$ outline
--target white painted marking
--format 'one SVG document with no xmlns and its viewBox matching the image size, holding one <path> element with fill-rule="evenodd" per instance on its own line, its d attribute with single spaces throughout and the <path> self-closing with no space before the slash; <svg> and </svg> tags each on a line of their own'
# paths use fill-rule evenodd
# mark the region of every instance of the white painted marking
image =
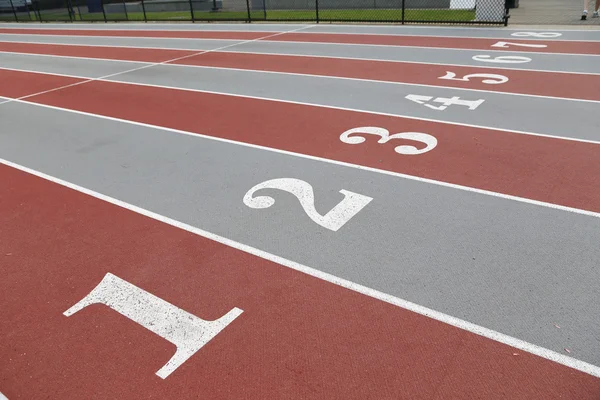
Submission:
<svg viewBox="0 0 600 400">
<path fill-rule="evenodd" d="M 418 83 L 391 81 L 338 76 L 288 72 L 251 69 L 180 64 L 166 64 L 162 66 L 170 66 L 184 68 L 193 68 L 223 70 L 227 70 L 243 72 L 254 72 L 263 74 L 284 75 L 299 76 L 324 79 L 347 80 L 363 82 L 382 83 L 393 85 L 408 86 L 427 87 L 456 90 L 498 94 L 512 96 L 530 97 L 580 102 L 589 102 L 598 103 L 600 100 L 593 100 L 563 97 L 560 97 L 503 91 L 497 91 L 484 89 L 466 88 Z M 62 74 L 23 69 L 18 69 L 0 66 L 0 71 L 1 69 L 23 72 L 27 72 L 39 74 L 72 77 L 83 79 L 94 79 L 98 81 L 103 81 L 119 83 L 127 85 L 133 85 L 157 87 L 165 87 L 200 92 L 207 92 L 202 90 L 168 86 L 155 85 L 144 83 L 129 82 L 121 80 L 113 80 L 106 78 L 92 78 L 88 76 Z M 8 52 L 0 51 L 0 53 L 27 55 L 34 56 L 82 59 L 91 60 L 99 60 L 118 63 L 152 64 L 144 62 L 124 60 L 102 59 L 81 57 L 44 55 L 30 53 Z M 493 74 L 471 74 L 465 76 L 465 78 L 473 76 L 503 77 L 508 80 L 505 76 Z M 483 80 L 482 82 L 490 84 L 491 80 Z M 457 79 L 445 78 L 449 80 L 459 80 L 464 81 L 465 79 Z M 451 72 L 447 72 L 447 76 L 453 76 Z M 471 66 L 473 67 L 480 68 L 479 66 Z M 279 100 L 272 99 L 274 102 Z"/>
<path fill-rule="evenodd" d="M 600 218 L 600 213 L 526 198 L 445 182 L 366 166 L 320 157 L 258 145 L 197 133 L 185 131 L 117 118 L 58 107 L 21 100 L 15 100 L 15 102 L 61 111 L 144 127 L 165 131 L 188 136 L 196 138 L 200 138 L 243 146 L 298 157 L 366 171 L 374 172 L 430 184 L 501 198 L 573 213 L 593 217 Z M 566 140 L 571 140 L 594 144 L 600 144 L 600 142 L 563 138 Z M 379 115 L 396 116 L 392 114 L 376 113 L 371 113 Z M 370 113 L 370 112 L 348 109 L 344 109 L 350 111 L 363 112 Z M 549 139 L 556 137 L 546 135 Z M 529 134 L 535 136 L 544 136 L 544 135 Z M 325 108 L 336 108 L 323 106 Z M 500 129 L 493 130 L 504 131 Z"/>
<path fill-rule="evenodd" d="M 173 89 L 198 93 L 216 94 L 226 96 L 253 99 L 289 104 L 293 104 L 363 113 L 404 118 L 415 120 L 440 123 L 440 124 L 462 126 L 495 131 L 514 133 L 533 136 L 595 144 L 600 144 L 600 141 L 555 135 L 551 135 L 532 132 L 464 123 L 447 121 L 435 119 L 395 113 L 390 113 L 337 106 L 271 98 L 214 91 L 185 88 L 171 86 L 143 83 L 139 83 L 107 79 L 96 79 L 102 81 L 116 83 L 127 85 L 153 87 L 167 89 Z M 64 111 L 84 114 L 101 118 L 112 118 L 104 116 L 69 109 L 30 102 L 24 100 L 2 97 L 8 100 L 4 102 L 0 102 L 0 105 L 10 102 L 21 102 L 42 107 L 46 107 Z M 52 75 L 87 79 L 87 77 L 73 75 L 59 74 L 0 67 L 0 70 L 4 69 L 8 70 L 33 73 L 47 75 Z M 503 94 L 507 93 L 482 90 L 455 88 L 451 89 L 462 90 L 467 90 Z M 525 95 L 523 96 L 540 97 L 561 100 L 573 100 L 545 96 Z M 595 102 L 599 101 L 583 100 L 577 101 Z M 449 88 L 441 86 L 431 86 L 434 87 Z M 28 95 L 34 96 L 39 94 Z M 123 121 L 132 122 L 125 120 L 120 120 Z"/>
<path fill-rule="evenodd" d="M 509 48 L 510 46 L 517 47 L 538 48 L 544 48 L 548 47 L 547 45 L 535 44 L 530 44 L 520 43 L 508 42 L 500 41 L 490 46 L 492 47 L 503 48 Z"/>
<path fill-rule="evenodd" d="M 478 73 L 465 75 L 463 78 L 455 78 L 456 74 L 452 72 L 447 71 L 445 76 L 440 77 L 437 79 L 442 79 L 459 81 L 463 81 L 470 82 L 469 78 L 487 78 L 482 80 L 482 83 L 487 84 L 502 84 L 508 82 L 509 78 L 505 76 L 497 74 L 485 74 L 487 73 L 482 74 Z M 497 93 L 505 93 L 503 92 L 494 92 Z"/>
<path fill-rule="evenodd" d="M 242 313 L 241 309 L 233 308 L 228 313 L 214 321 L 207 321 L 185 311 L 146 291 L 108 272 L 99 284 L 81 300 L 67 310 L 63 314 L 68 317 L 88 306 L 94 304 L 103 304 L 107 306 L 175 345 L 177 349 L 172 358 L 155 373 L 163 379 L 167 377 L 211 340 Z"/>
<path fill-rule="evenodd" d="M 374 135 L 382 137 L 377 142 L 382 144 L 394 139 L 403 139 L 422 142 L 427 146 L 420 150 L 413 146 L 407 145 L 401 145 L 394 148 L 395 152 L 399 154 L 408 155 L 416 155 L 425 153 L 430 151 L 437 146 L 437 139 L 433 136 L 428 134 L 415 132 L 405 132 L 389 135 L 389 131 L 387 129 L 376 127 L 361 127 L 348 130 L 341 134 L 340 139 L 343 143 L 352 144 L 359 144 L 367 141 L 364 137 L 355 135 L 350 137 L 351 134 L 361 133 Z"/>
<path fill-rule="evenodd" d="M 241 44 L 249 43 L 263 39 L 280 35 L 286 33 L 296 32 L 306 27 L 284 32 L 279 32 L 262 37 L 232 44 L 214 49 L 201 51 L 191 54 L 156 63 L 148 63 L 142 66 L 111 74 L 95 78 L 91 78 L 84 81 L 58 87 L 44 91 L 20 97 L 20 98 L 3 102 L 0 105 L 12 101 L 25 99 L 30 97 L 48 93 L 67 88 L 82 85 L 87 83 L 101 80 L 112 77 L 145 69 L 159 65 L 161 65 L 208 53 L 213 51 L 222 50 Z"/>
<path fill-rule="evenodd" d="M 4 396 L 0 391 L 0 400 L 8 400 L 6 396 Z"/>
<path fill-rule="evenodd" d="M 88 36 L 91 38 L 108 38 L 146 40 L 162 40 L 195 41 L 200 42 L 217 41 L 236 42 L 223 47 L 227 48 L 255 41 L 260 41 L 265 43 L 280 44 L 286 43 L 297 44 L 310 44 L 314 46 L 325 46 L 329 45 L 338 46 L 350 46 L 381 47 L 388 48 L 392 47 L 405 48 L 444 50 L 461 52 L 470 51 L 477 51 L 482 49 L 474 47 L 465 49 L 466 48 L 441 47 L 433 46 L 399 45 L 356 43 L 332 42 L 315 42 L 308 40 L 294 40 L 274 41 L 270 40 L 266 37 L 243 41 L 240 39 L 220 39 L 188 38 L 164 37 L 150 37 L 112 36 Z M 533 52 L 520 49 L 519 53 L 547 54 L 552 55 L 589 57 L 600 57 L 600 54 L 549 52 Z M 0 33 L 0 39 L 2 35 L 12 36 L 14 35 L 19 36 L 23 33 Z M 272 37 L 294 32 L 292 30 L 287 32 L 281 32 L 268 36 Z M 72 38 L 74 35 L 50 35 L 53 37 L 67 37 Z M 500 50 L 488 49 L 489 52 L 507 52 L 504 50 Z M 204 50 L 207 52 L 211 52 L 219 50 L 219 49 Z M 34 35 L 38 37 L 44 35 Z M 86 37 L 77 35 L 77 37 Z M 294 30 L 296 31 L 304 28 Z"/>
<path fill-rule="evenodd" d="M 517 37 L 542 38 L 546 39 L 547 38 L 554 38 L 562 36 L 562 34 L 561 33 L 553 32 L 515 32 L 510 34 L 512 35 L 510 36 Z"/>
<path fill-rule="evenodd" d="M 433 96 L 426 96 L 410 94 L 404 97 L 409 100 L 425 106 L 432 109 L 437 110 L 445 110 L 448 106 L 453 105 L 458 105 L 467 106 L 470 110 L 474 110 L 478 108 L 485 100 L 484 99 L 474 100 L 463 100 L 459 97 L 455 96 L 451 98 L 446 98 L 440 97 L 433 99 Z M 431 100 L 434 102 L 441 103 L 443 104 L 439 106 L 428 104 L 426 103 Z"/>
<path fill-rule="evenodd" d="M 513 31 L 517 31 L 522 28 L 464 27 L 449 27 L 411 26 L 409 30 L 428 30 L 418 36 L 436 37 L 475 38 L 485 39 L 502 38 L 508 32 Z M 42 24 L 38 23 L 26 24 L 29 26 L 17 26 L 13 23 L 2 23 L 1 26 L 5 28 L 19 29 L 26 30 L 33 26 L 37 29 L 46 29 L 50 30 L 61 29 L 89 29 L 93 30 L 102 29 L 107 30 L 122 29 L 125 27 L 121 24 L 111 25 L 102 25 L 92 26 L 80 24 L 78 25 L 71 25 L 47 23 Z M 185 23 L 178 23 L 177 27 L 182 26 L 193 27 L 193 30 L 203 31 L 248 32 L 258 32 L 263 26 L 251 25 L 245 25 L 239 29 L 232 30 L 230 24 L 209 23 L 211 28 L 197 24 Z M 332 33 L 343 35 L 353 34 L 370 35 L 375 35 L 414 36 L 414 34 L 399 33 L 397 26 L 377 26 L 377 29 L 382 31 L 391 30 L 395 32 L 373 33 L 366 33 L 355 30 L 357 25 L 340 24 L 336 27 L 349 29 L 352 31 L 346 32 L 337 31 Z M 169 27 L 168 31 L 175 31 L 188 32 L 191 30 L 175 29 L 173 25 L 157 23 L 153 23 L 150 28 L 146 23 L 139 24 L 137 23 L 127 23 L 127 26 L 131 26 L 135 29 L 152 31 L 156 27 Z M 475 36 L 471 33 L 467 36 L 463 35 L 452 35 L 452 32 L 464 30 L 475 32 L 489 31 L 503 35 L 495 37 Z M 320 28 L 320 26 L 313 24 L 283 24 L 269 23 L 270 28 L 280 26 L 288 29 L 292 26 L 307 26 L 309 29 L 314 28 Z M 560 29 L 564 32 L 581 32 L 583 29 Z M 428 34 L 433 31 L 443 31 L 444 35 L 434 35 Z M 579 39 L 559 39 L 556 41 L 582 41 Z M 312 31 L 307 30 L 306 33 L 330 33 L 331 32 Z M 549 30 L 546 28 L 537 28 L 536 31 L 544 31 Z M 599 39 L 587 39 L 584 41 L 596 41 Z"/>
<path fill-rule="evenodd" d="M 428 317 L 518 349 L 600 378 L 600 367 L 588 363 L 527 342 L 446 314 L 428 308 L 367 287 L 264 251 L 232 240 L 153 212 L 66 181 L 0 158 L 0 163 L 99 199 L 153 219 L 250 254 L 340 286 L 416 313 Z"/>
<path fill-rule="evenodd" d="M 464 123 L 447 121 L 401 114 L 366 110 L 344 107 L 288 100 L 268 98 L 259 96 L 253 96 L 214 91 L 202 90 L 169 86 L 152 84 L 144 84 L 124 81 L 105 79 L 100 80 L 102 81 L 137 86 L 143 86 L 167 89 L 173 89 L 198 93 L 216 94 L 226 96 L 253 99 L 289 104 L 293 104 L 363 113 L 377 115 L 389 116 L 430 122 L 434 122 L 446 125 L 451 125 L 462 126 L 495 131 L 512 133 L 563 140 L 574 141 L 583 143 L 600 144 L 600 141 L 553 135 L 517 130 L 486 126 Z M 0 98 L 4 98 L 8 100 L 0 103 L 0 105 L 13 101 L 43 107 L 51 108 L 67 112 L 79 113 L 83 115 L 88 115 L 97 117 L 111 119 L 111 117 L 58 107 L 0 96 Z M 18 69 L 0 67 L 2 69 L 48 75 L 52 75 L 87 79 L 87 77 L 74 75 L 58 74 Z M 135 123 L 131 121 L 114 118 L 113 119 L 129 123 Z M 558 98 L 546 97 L 548 98 L 561 100 L 563 98 Z M 451 89 L 464 90 L 459 88 L 453 88 Z M 473 89 L 463 89 L 466 90 L 471 90 L 478 91 Z M 545 97 L 543 96 L 531 96 L 534 97 Z M 480 91 L 483 92 L 491 92 L 493 91 Z M 503 94 L 501 92 L 492 92 L 497 93 Z"/>
<path fill-rule="evenodd" d="M 304 54 L 277 52 L 243 51 L 229 50 L 225 51 L 215 50 L 208 50 L 217 53 L 226 53 L 243 54 L 289 56 L 295 57 L 324 58 L 370 61 L 378 61 L 399 63 L 450 66 L 478 68 L 488 69 L 491 67 L 471 64 L 443 63 L 430 62 L 426 61 L 415 61 L 391 59 L 386 58 L 350 57 L 345 56 Z M 85 44 L 85 47 L 118 48 L 143 49 L 170 50 L 197 51 L 197 49 L 182 47 L 168 47 L 146 46 L 142 47 L 121 45 L 108 45 Z M 571 74 L 594 75 L 600 75 L 600 73 L 590 72 L 577 72 L 556 70 L 544 69 L 545 70 L 527 68 L 509 67 L 499 65 L 492 68 L 499 69 L 521 71 L 527 71 L 547 73 Z M 14 43 L 55 45 L 70 46 L 83 46 L 80 44 L 53 42 L 16 41 L 4 41 L 0 40 L 0 43 Z M 49 55 L 55 57 L 92 59 L 85 57 L 63 56 Z M 113 59 L 92 58 L 97 60 L 112 61 L 116 61 Z M 19 52 L 3 52 L 6 53 L 31 54 L 35 53 Z M 547 54 L 541 52 L 535 54 Z M 283 42 L 274 42 L 278 44 Z M 463 50 L 467 52 L 472 50 Z M 170 64 L 174 66 L 179 64 Z"/>
<path fill-rule="evenodd" d="M 579 209 L 555 204 L 486 190 L 415 176 L 336 160 L 289 151 L 248 143 L 197 133 L 185 131 L 138 122 L 68 109 L 36 103 L 29 102 L 24 100 L 18 100 L 15 102 L 61 111 L 83 115 L 144 127 L 180 134 L 196 138 L 200 138 L 252 148 L 328 163 L 366 171 L 374 172 L 407 179 L 466 191 L 516 201 L 578 214 L 600 218 L 600 213 L 587 210 Z M 600 142 L 587 141 L 581 140 L 583 142 L 596 144 L 600 144 Z M 374 113 L 382 115 L 393 116 L 392 114 Z M 351 112 L 357 110 L 347 109 Z"/>
<path fill-rule="evenodd" d="M 527 57 L 519 56 L 501 56 L 492 58 L 491 56 L 487 55 L 477 55 L 472 57 L 473 60 L 478 61 L 489 63 L 527 63 L 532 61 L 532 59 Z"/>
<path fill-rule="evenodd" d="M 279 178 L 265 181 L 252 187 L 245 195 L 243 199 L 244 204 L 253 209 L 265 209 L 270 207 L 276 202 L 271 196 L 262 196 L 252 197 L 256 191 L 267 189 L 275 189 L 285 191 L 296 197 L 299 201 L 302 207 L 311 220 L 323 227 L 336 232 L 367 205 L 373 200 L 371 197 L 366 196 L 342 189 L 340 193 L 344 195 L 344 199 L 340 202 L 325 215 L 319 214 L 316 210 L 314 202 L 314 192 L 312 186 L 305 181 L 292 178 Z"/>
</svg>

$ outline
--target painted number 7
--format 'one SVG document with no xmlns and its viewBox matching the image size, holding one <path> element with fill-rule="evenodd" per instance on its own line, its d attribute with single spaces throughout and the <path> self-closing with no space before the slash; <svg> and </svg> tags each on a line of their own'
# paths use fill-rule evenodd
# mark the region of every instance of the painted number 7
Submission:
<svg viewBox="0 0 600 400">
<path fill-rule="evenodd" d="M 193 355 L 242 313 L 242 309 L 234 308 L 217 320 L 207 321 L 195 316 L 132 284 L 108 272 L 100 283 L 87 295 L 81 300 L 63 313 L 67 317 L 71 316 L 86 307 L 93 304 L 103 304 L 123 315 L 170 342 L 176 346 L 176 352 L 168 362 L 155 373 L 164 379 Z"/>
</svg>

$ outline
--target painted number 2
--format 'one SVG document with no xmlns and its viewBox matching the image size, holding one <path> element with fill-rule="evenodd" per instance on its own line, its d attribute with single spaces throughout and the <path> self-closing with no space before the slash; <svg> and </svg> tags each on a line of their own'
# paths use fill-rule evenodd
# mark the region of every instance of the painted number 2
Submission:
<svg viewBox="0 0 600 400">
<path fill-rule="evenodd" d="M 243 199 L 244 204 L 249 207 L 255 209 L 265 209 L 271 207 L 275 202 L 274 198 L 267 196 L 261 196 L 253 197 L 254 193 L 259 190 L 266 189 L 275 189 L 285 191 L 290 193 L 298 199 L 302 207 L 311 220 L 323 227 L 333 231 L 337 231 L 366 206 L 373 198 L 341 189 L 340 193 L 344 195 L 344 199 L 326 214 L 322 215 L 317 212 L 314 203 L 314 194 L 312 186 L 308 183 L 302 180 L 291 178 L 280 178 L 266 181 L 252 187 L 245 195 Z"/>
<path fill-rule="evenodd" d="M 456 74 L 452 72 L 447 71 L 445 76 L 439 77 L 438 79 L 461 81 L 469 82 L 471 78 L 484 78 L 481 83 L 488 84 L 501 84 L 505 83 L 509 81 L 508 77 L 502 75 L 496 74 L 478 73 L 465 75 L 464 77 L 460 78 L 456 78 Z"/>
<path fill-rule="evenodd" d="M 176 352 L 168 362 L 155 373 L 163 379 L 167 377 L 242 313 L 242 309 L 234 308 L 217 320 L 211 321 L 203 320 L 112 274 L 107 273 L 100 283 L 84 298 L 63 313 L 67 317 L 71 316 L 86 307 L 93 304 L 103 304 L 123 315 L 170 342 L 176 346 Z"/>
<path fill-rule="evenodd" d="M 416 132 L 404 132 L 391 135 L 387 129 L 376 127 L 360 127 L 348 130 L 341 134 L 340 139 L 343 143 L 352 144 L 359 144 L 366 141 L 365 137 L 354 135 L 359 133 L 366 134 L 375 135 L 381 138 L 376 142 L 382 144 L 394 139 L 401 139 L 421 142 L 426 145 L 424 148 L 420 149 L 410 145 L 404 145 L 396 146 L 394 150 L 396 153 L 406 155 L 416 155 L 425 153 L 430 151 L 437 146 L 437 139 L 433 136 L 428 134 Z"/>
</svg>

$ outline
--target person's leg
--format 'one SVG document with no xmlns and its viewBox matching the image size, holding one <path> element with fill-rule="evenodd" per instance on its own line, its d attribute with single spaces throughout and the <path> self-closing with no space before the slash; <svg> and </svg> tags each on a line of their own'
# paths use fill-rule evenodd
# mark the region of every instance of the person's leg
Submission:
<svg viewBox="0 0 600 400">
<path fill-rule="evenodd" d="M 599 15 L 600 4 L 600 0 L 596 0 L 595 6 L 595 10 L 593 14 L 593 17 L 598 17 Z"/>
<path fill-rule="evenodd" d="M 588 11 L 587 9 L 589 0 L 583 0 L 583 12 L 581 18 L 581 20 L 586 20 L 587 18 Z"/>
</svg>

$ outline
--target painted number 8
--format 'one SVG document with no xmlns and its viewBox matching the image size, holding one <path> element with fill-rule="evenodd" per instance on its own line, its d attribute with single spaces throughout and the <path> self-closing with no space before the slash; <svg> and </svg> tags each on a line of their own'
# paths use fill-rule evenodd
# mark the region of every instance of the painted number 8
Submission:
<svg viewBox="0 0 600 400">
<path fill-rule="evenodd" d="M 553 32 L 516 32 L 511 34 L 511 36 L 516 37 L 526 37 L 545 38 L 554 38 L 562 36 L 562 34 L 561 33 Z"/>
</svg>

